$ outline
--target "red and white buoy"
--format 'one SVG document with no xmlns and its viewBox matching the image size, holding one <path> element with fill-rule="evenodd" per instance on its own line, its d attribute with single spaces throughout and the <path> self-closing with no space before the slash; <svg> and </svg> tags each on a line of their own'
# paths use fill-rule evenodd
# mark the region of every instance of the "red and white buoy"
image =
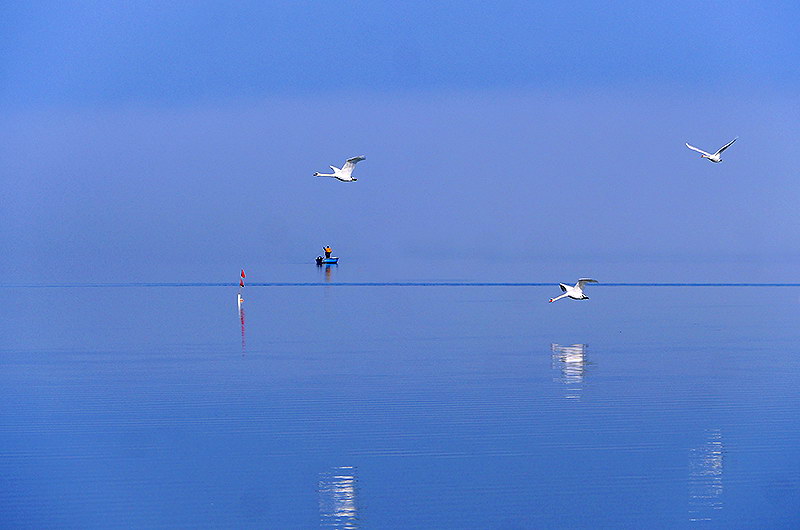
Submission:
<svg viewBox="0 0 800 530">
<path fill-rule="evenodd" d="M 239 284 L 240 288 L 239 293 L 237 293 L 237 303 L 239 312 L 241 312 L 242 308 L 243 299 L 241 293 L 241 289 L 244 288 L 244 278 L 246 277 L 245 273 L 246 272 L 242 269 L 240 273 L 240 280 Z"/>
</svg>

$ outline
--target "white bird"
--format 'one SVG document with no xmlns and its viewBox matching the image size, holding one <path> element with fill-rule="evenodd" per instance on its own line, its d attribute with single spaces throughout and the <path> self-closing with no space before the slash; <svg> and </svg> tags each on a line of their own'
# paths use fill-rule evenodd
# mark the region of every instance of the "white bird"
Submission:
<svg viewBox="0 0 800 530">
<path fill-rule="evenodd" d="M 354 182 L 358 180 L 351 176 L 356 164 L 360 161 L 365 160 L 365 156 L 358 156 L 347 159 L 344 165 L 341 169 L 334 166 L 328 166 L 335 172 L 331 174 L 324 174 L 315 172 L 313 176 L 318 177 L 332 177 L 344 182 Z"/>
<path fill-rule="evenodd" d="M 598 283 L 596 280 L 587 278 L 580 278 L 574 287 L 561 283 L 559 285 L 564 294 L 549 300 L 551 303 L 565 297 L 567 297 L 578 300 L 584 300 L 590 298 L 583 293 L 584 286 L 588 283 Z"/>
<path fill-rule="evenodd" d="M 708 153 L 698 148 L 686 143 L 686 146 L 690 149 L 695 151 L 701 153 L 701 158 L 705 158 L 711 161 L 711 162 L 718 163 L 722 161 L 720 157 L 721 153 L 733 144 L 739 137 L 736 137 L 713 154 Z"/>
</svg>

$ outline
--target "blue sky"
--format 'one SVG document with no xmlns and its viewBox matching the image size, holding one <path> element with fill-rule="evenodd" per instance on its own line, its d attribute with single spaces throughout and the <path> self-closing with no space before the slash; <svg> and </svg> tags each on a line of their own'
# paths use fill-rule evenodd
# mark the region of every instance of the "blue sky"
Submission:
<svg viewBox="0 0 800 530">
<path fill-rule="evenodd" d="M 243 263 L 298 262 L 314 256 L 328 242 L 352 259 L 369 260 L 400 249 L 421 258 L 480 254 L 507 260 L 561 256 L 583 260 L 710 259 L 773 261 L 797 257 L 800 227 L 796 221 L 798 163 L 793 155 L 800 101 L 800 6 L 794 3 L 675 2 L 656 8 L 643 2 L 533 2 L 385 3 L 381 2 L 193 3 L 138 2 L 6 3 L 0 5 L 0 122 L 3 193 L 0 233 L 6 251 L 0 262 L 4 282 L 103 279 L 170 280 L 164 270 L 191 269 L 209 282 L 229 279 L 220 272 Z M 312 173 L 365 153 L 357 185 L 312 178 Z M 685 141 L 712 150 L 739 135 L 722 164 L 709 164 L 682 146 Z"/>
</svg>

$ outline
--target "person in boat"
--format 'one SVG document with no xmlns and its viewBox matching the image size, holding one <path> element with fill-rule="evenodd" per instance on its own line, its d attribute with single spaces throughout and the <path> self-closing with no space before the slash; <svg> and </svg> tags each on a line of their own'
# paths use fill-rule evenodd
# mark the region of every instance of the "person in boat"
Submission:
<svg viewBox="0 0 800 530">
<path fill-rule="evenodd" d="M 329 258 L 331 257 L 332 249 L 329 245 L 326 245 L 323 249 L 325 254 L 325 258 Z"/>
</svg>

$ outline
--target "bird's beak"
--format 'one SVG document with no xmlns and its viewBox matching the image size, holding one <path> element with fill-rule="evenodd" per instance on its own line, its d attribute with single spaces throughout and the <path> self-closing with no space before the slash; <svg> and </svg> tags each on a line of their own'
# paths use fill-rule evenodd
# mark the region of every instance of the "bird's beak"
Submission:
<svg viewBox="0 0 800 530">
<path fill-rule="evenodd" d="M 554 300 L 551 298 L 549 301 L 549 303 L 552 303 Z"/>
</svg>

